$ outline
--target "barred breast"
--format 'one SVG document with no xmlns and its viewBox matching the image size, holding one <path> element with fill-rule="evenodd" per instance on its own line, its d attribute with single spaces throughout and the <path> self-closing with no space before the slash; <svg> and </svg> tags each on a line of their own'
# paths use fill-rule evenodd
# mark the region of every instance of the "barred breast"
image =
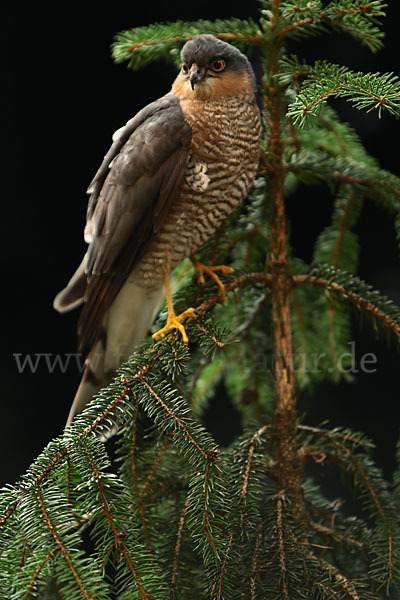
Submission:
<svg viewBox="0 0 400 600">
<path fill-rule="evenodd" d="M 140 278 L 146 287 L 155 287 L 161 280 L 163 267 L 173 269 L 186 257 L 195 252 L 214 232 L 246 196 L 255 176 L 258 165 L 261 130 L 259 112 L 252 95 L 243 94 L 215 102 L 194 100 L 181 103 L 185 118 L 192 127 L 191 153 L 185 169 L 184 180 L 179 197 L 172 207 L 164 224 L 144 256 L 133 271 L 132 276 Z"/>
</svg>

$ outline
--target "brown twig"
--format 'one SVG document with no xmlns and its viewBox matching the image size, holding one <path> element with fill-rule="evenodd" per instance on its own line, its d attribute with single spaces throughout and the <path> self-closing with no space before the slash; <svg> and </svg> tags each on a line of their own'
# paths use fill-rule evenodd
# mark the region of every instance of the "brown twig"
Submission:
<svg viewBox="0 0 400 600">
<path fill-rule="evenodd" d="M 144 505 L 139 488 L 137 480 L 135 460 L 136 440 L 137 411 L 136 409 L 134 420 L 132 432 L 132 437 L 130 455 L 130 464 L 132 477 L 134 485 L 136 499 L 140 514 L 145 538 L 146 546 L 151 556 L 152 554 L 148 531 L 144 511 Z"/>
<path fill-rule="evenodd" d="M 207 454 L 201 447 L 193 437 L 187 429 L 184 424 L 174 412 L 164 401 L 156 392 L 145 379 L 141 378 L 141 383 L 146 387 L 161 406 L 166 413 L 170 415 L 181 430 L 193 445 L 196 449 L 203 457 L 203 458 L 207 459 Z"/>
<path fill-rule="evenodd" d="M 52 536 L 58 547 L 64 557 L 73 576 L 85 600 L 91 600 L 77 572 L 66 548 L 59 536 L 56 529 L 53 525 L 51 520 L 46 510 L 44 502 L 40 492 L 39 483 L 36 486 L 36 493 L 40 507 L 41 511 Z"/>
<path fill-rule="evenodd" d="M 259 282 L 265 285 L 270 285 L 271 281 L 271 276 L 262 272 L 254 272 L 239 276 L 239 277 L 225 285 L 226 293 L 231 291 L 238 287 L 245 287 L 248 285 Z M 215 294 L 197 306 L 195 310 L 200 314 L 207 312 L 220 300 L 219 294 Z"/>
<path fill-rule="evenodd" d="M 261 542 L 263 534 L 263 523 L 262 521 L 258 527 L 255 546 L 254 549 L 252 561 L 252 566 L 250 578 L 250 600 L 256 600 L 257 597 L 256 586 L 257 570 L 259 549 Z"/>
<path fill-rule="evenodd" d="M 209 460 L 206 467 L 204 487 L 203 509 L 204 513 L 204 520 L 203 522 L 207 537 L 215 553 L 217 553 L 216 547 L 211 535 L 209 527 L 208 514 L 208 486 L 210 471 L 212 467 L 213 463 Z"/>
<path fill-rule="evenodd" d="M 230 534 L 222 563 L 218 578 L 217 587 L 217 594 L 221 595 L 223 578 L 226 566 L 227 560 L 228 560 L 233 541 L 233 534 Z"/>
<path fill-rule="evenodd" d="M 219 349 L 222 349 L 224 346 L 224 342 L 222 342 L 216 339 L 213 335 L 209 333 L 205 327 L 201 325 L 196 321 L 193 321 L 192 323 L 194 327 L 195 327 L 201 331 L 214 342 Z"/>
<path fill-rule="evenodd" d="M 48 552 L 36 569 L 30 581 L 26 591 L 26 597 L 29 597 L 31 594 L 37 578 L 39 575 L 43 567 L 51 556 L 57 551 L 60 549 L 58 548 L 54 548 L 49 552 Z"/>
<path fill-rule="evenodd" d="M 321 12 L 318 16 L 317 20 L 313 17 L 309 17 L 300 20 L 292 24 L 287 26 L 283 29 L 277 33 L 277 38 L 282 37 L 300 27 L 304 27 L 313 23 L 318 23 L 318 18 L 322 20 L 327 21 L 332 20 L 332 16 L 325 12 Z M 335 11 L 335 15 L 342 17 L 352 13 L 361 12 L 365 14 L 369 14 L 373 10 L 371 6 L 364 5 L 360 5 L 360 6 L 343 10 L 339 10 Z M 296 9 L 299 12 L 305 8 L 303 7 L 295 7 L 295 5 L 292 9 L 295 13 Z"/>
<path fill-rule="evenodd" d="M 193 36 L 186 34 L 187 35 L 182 34 L 181 36 L 172 37 L 154 38 L 133 43 L 129 46 L 129 50 L 133 53 L 140 48 L 144 46 L 162 43 L 165 42 L 181 43 L 193 39 Z M 248 35 L 237 33 L 226 32 L 226 33 L 211 34 L 215 37 L 219 39 L 237 39 L 246 40 L 258 44 L 263 41 L 263 36 L 257 35 Z"/>
<path fill-rule="evenodd" d="M 347 579 L 336 567 L 321 557 L 317 556 L 310 552 L 308 552 L 308 556 L 312 559 L 318 562 L 323 569 L 328 572 L 331 577 L 337 582 L 352 600 L 361 600 L 352 582 Z"/>
<path fill-rule="evenodd" d="M 163 448 L 161 448 L 156 457 L 144 484 L 140 492 L 143 495 L 151 480 L 163 455 L 165 452 L 169 444 L 169 440 L 165 440 Z"/>
<path fill-rule="evenodd" d="M 289 599 L 288 590 L 286 582 L 286 563 L 284 541 L 283 527 L 282 512 L 282 508 L 284 492 L 282 490 L 278 492 L 277 501 L 277 518 L 276 516 L 277 533 L 279 552 L 279 558 L 281 577 L 282 587 L 282 591 L 285 599 Z"/>
<path fill-rule="evenodd" d="M 390 582 L 392 579 L 392 532 L 387 524 L 387 520 L 382 507 L 378 499 L 374 489 L 368 477 L 357 458 L 354 455 L 346 446 L 335 439 L 331 438 L 331 441 L 349 457 L 355 468 L 355 469 L 360 475 L 375 505 L 377 510 L 385 524 L 388 540 L 388 556 L 389 578 Z"/>
<path fill-rule="evenodd" d="M 378 320 L 383 323 L 398 335 L 400 335 L 400 324 L 397 323 L 379 308 L 361 296 L 347 289 L 334 281 L 310 275 L 296 275 L 291 278 L 294 285 L 299 285 L 305 283 L 328 289 L 328 290 L 345 297 L 356 305 L 370 313 Z"/>
<path fill-rule="evenodd" d="M 323 525 L 322 524 L 311 521 L 310 526 L 318 533 L 322 534 L 331 538 L 336 542 L 345 542 L 350 545 L 360 549 L 364 549 L 364 544 L 357 540 L 344 534 L 339 533 L 337 530 Z"/>
<path fill-rule="evenodd" d="M 392 580 L 392 532 L 387 524 L 387 520 L 384 511 L 372 485 L 368 477 L 359 461 L 356 457 L 345 445 L 345 444 L 334 438 L 330 432 L 326 432 L 317 428 L 301 425 L 299 425 L 299 428 L 312 431 L 320 435 L 324 435 L 341 451 L 348 456 L 355 470 L 360 476 L 378 512 L 385 524 L 388 542 L 388 556 L 389 580 Z M 344 440 L 349 440 L 354 443 L 362 445 L 362 442 L 350 436 L 341 434 Z M 327 453 L 326 456 L 330 456 Z"/>
<path fill-rule="evenodd" d="M 175 589 L 178 571 L 178 563 L 180 551 L 182 536 L 182 531 L 184 526 L 186 513 L 189 504 L 189 500 L 187 498 L 180 513 L 179 523 L 174 553 L 174 557 L 172 569 L 172 575 L 170 589 L 170 594 L 173 598 Z"/>
<path fill-rule="evenodd" d="M 265 425 L 258 430 L 253 436 L 249 444 L 249 447 L 245 471 L 243 479 L 243 484 L 239 495 L 243 505 L 240 517 L 239 530 L 242 529 L 244 521 L 245 515 L 245 508 L 244 504 L 246 499 L 248 485 L 252 461 L 256 444 L 260 438 L 267 430 L 272 427 L 269 425 Z"/>
<path fill-rule="evenodd" d="M 105 495 L 101 479 L 101 475 L 97 468 L 92 456 L 85 444 L 82 442 L 83 447 L 90 462 L 103 506 L 105 514 L 110 525 L 118 547 L 124 557 L 129 569 L 133 576 L 137 585 L 143 600 L 150 600 L 144 589 L 139 579 L 130 557 L 122 541 L 122 534 L 117 529 L 111 514 L 111 511 Z"/>
</svg>

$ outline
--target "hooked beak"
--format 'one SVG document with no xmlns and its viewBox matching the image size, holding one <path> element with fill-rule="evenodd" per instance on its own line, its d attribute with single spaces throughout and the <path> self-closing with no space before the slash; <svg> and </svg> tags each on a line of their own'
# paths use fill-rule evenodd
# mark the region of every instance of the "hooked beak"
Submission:
<svg viewBox="0 0 400 600">
<path fill-rule="evenodd" d="M 193 63 L 190 69 L 189 74 L 189 79 L 192 90 L 194 90 L 194 86 L 204 77 L 204 72 L 205 72 L 204 68 L 199 68 L 196 63 Z"/>
</svg>

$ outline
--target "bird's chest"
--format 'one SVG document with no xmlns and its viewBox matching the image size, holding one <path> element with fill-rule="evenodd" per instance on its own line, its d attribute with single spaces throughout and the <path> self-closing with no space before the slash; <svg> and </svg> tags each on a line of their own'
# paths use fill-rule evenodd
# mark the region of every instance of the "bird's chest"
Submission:
<svg viewBox="0 0 400 600">
<path fill-rule="evenodd" d="M 192 130 L 192 138 L 189 158 L 184 171 L 184 180 L 178 196 L 171 207 L 162 227 L 158 232 L 148 252 L 137 268 L 143 281 L 149 280 L 149 285 L 153 285 L 154 273 L 162 273 L 160 266 L 167 265 L 167 269 L 172 269 L 184 258 L 195 252 L 213 233 L 233 210 L 245 197 L 254 178 L 258 163 L 261 130 L 258 110 L 254 103 L 235 97 L 232 101 L 219 103 L 181 102 L 184 115 Z"/>
<path fill-rule="evenodd" d="M 258 162 L 261 131 L 258 107 L 247 98 L 237 96 L 218 103 L 193 101 L 181 104 L 184 115 L 192 130 L 191 151 L 184 173 L 184 182 L 177 202 L 174 208 L 174 220 L 180 231 L 186 228 L 190 231 L 192 245 L 199 247 L 213 232 L 245 197 L 256 173 Z"/>
<path fill-rule="evenodd" d="M 189 159 L 185 167 L 184 182 L 179 199 L 187 212 L 209 211 L 215 204 L 226 207 L 228 213 L 245 197 L 249 186 L 254 177 L 258 162 L 259 148 L 261 131 L 258 107 L 246 97 L 235 96 L 220 102 L 209 102 L 189 101 L 181 103 L 184 115 L 192 130 L 192 139 Z"/>
<path fill-rule="evenodd" d="M 218 170 L 221 176 L 221 169 L 228 169 L 240 163 L 246 155 L 242 144 L 243 134 L 248 124 L 249 108 L 235 97 L 230 100 L 221 103 L 207 102 L 188 102 L 182 106 L 184 115 L 192 130 L 191 153 L 191 160 L 188 165 L 188 171 L 192 170 L 194 162 L 205 164 L 208 176 L 212 175 L 214 170 Z"/>
</svg>

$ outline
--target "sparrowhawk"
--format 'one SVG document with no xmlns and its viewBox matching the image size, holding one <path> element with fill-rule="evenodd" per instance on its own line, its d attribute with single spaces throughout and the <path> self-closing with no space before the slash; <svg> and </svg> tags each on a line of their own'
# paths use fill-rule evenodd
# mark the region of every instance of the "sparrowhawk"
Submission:
<svg viewBox="0 0 400 600">
<path fill-rule="evenodd" d="M 114 370 L 128 357 L 150 328 L 166 294 L 169 312 L 166 327 L 152 337 L 163 335 L 170 328 L 179 328 L 186 343 L 187 339 L 181 320 L 192 313 L 192 308 L 177 317 L 174 312 L 169 287 L 169 274 L 182 260 L 195 252 L 246 196 L 256 174 L 261 136 L 260 116 L 255 97 L 255 78 L 248 59 L 236 48 L 210 35 L 199 35 L 188 41 L 181 51 L 182 67 L 169 93 L 145 107 L 113 135 L 113 143 L 88 189 L 89 197 L 85 235 L 88 248 L 81 264 L 66 287 L 55 297 L 54 306 L 58 311 L 64 312 L 83 304 L 78 326 L 80 348 L 89 350 L 85 371 L 68 417 L 68 424 L 99 389 L 108 383 Z M 193 258 L 197 270 L 207 269 Z"/>
</svg>

